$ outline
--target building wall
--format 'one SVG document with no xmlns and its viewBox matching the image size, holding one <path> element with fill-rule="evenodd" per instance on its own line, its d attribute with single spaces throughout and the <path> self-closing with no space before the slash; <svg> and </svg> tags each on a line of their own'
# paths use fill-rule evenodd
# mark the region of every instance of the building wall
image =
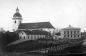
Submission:
<svg viewBox="0 0 86 56">
<path fill-rule="evenodd" d="M 30 34 L 26 34 L 26 33 L 22 31 L 22 32 L 19 33 L 19 39 L 25 39 L 34 40 L 42 38 L 47 38 L 49 36 L 45 35 L 38 35 Z"/>
<path fill-rule="evenodd" d="M 19 33 L 19 39 L 27 39 L 27 34 L 26 33 L 22 31 L 22 32 Z"/>
<path fill-rule="evenodd" d="M 81 35 L 82 38 L 85 39 L 86 39 L 86 32 L 82 32 Z"/>
<path fill-rule="evenodd" d="M 42 38 L 45 38 L 47 36 L 43 35 L 28 35 L 28 39 L 30 40 L 34 40 Z"/>
<path fill-rule="evenodd" d="M 61 35 L 63 38 L 76 39 L 81 38 L 81 36 L 80 29 L 65 29 L 67 30 L 64 29 L 62 30 L 61 31 Z"/>
<path fill-rule="evenodd" d="M 13 19 L 13 31 L 16 31 L 17 30 L 19 25 L 21 22 L 21 20 L 19 19 Z"/>
</svg>

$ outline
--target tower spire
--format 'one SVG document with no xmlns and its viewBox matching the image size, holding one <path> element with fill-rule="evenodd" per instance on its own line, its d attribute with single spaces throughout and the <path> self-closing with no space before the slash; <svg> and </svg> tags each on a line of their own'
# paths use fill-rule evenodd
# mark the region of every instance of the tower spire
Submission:
<svg viewBox="0 0 86 56">
<path fill-rule="evenodd" d="M 15 14 L 13 16 L 13 31 L 16 31 L 17 30 L 19 25 L 20 25 L 22 20 L 22 16 L 19 12 L 18 6 L 17 6 Z"/>
<path fill-rule="evenodd" d="M 16 11 L 17 12 L 19 12 L 18 5 Z"/>
</svg>

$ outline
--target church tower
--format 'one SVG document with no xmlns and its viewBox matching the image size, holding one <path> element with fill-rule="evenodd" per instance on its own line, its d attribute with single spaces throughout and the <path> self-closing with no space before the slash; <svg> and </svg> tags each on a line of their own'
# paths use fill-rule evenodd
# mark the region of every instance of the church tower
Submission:
<svg viewBox="0 0 86 56">
<path fill-rule="evenodd" d="M 12 21 L 13 19 L 13 31 L 16 31 L 17 30 L 19 25 L 20 25 L 22 20 L 22 16 L 19 12 L 19 10 L 17 6 L 16 12 L 13 16 Z"/>
</svg>

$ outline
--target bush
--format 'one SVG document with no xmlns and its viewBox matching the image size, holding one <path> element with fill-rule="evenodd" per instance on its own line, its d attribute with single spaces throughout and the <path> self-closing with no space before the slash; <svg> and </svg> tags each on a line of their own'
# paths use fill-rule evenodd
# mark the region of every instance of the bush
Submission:
<svg viewBox="0 0 86 56">
<path fill-rule="evenodd" d="M 4 38 L 5 38 L 7 43 L 10 43 L 19 39 L 19 37 L 18 33 L 14 32 L 7 32 L 4 34 Z"/>
</svg>

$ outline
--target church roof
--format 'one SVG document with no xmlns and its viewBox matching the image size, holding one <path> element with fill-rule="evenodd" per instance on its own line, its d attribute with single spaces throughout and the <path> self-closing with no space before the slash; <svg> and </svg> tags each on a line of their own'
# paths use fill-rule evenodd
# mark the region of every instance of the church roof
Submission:
<svg viewBox="0 0 86 56">
<path fill-rule="evenodd" d="M 21 23 L 18 28 L 19 29 L 32 29 L 45 28 L 55 28 L 49 23 L 51 22 L 38 22 L 36 23 Z"/>
<path fill-rule="evenodd" d="M 12 16 L 15 17 L 22 17 L 20 13 L 19 14 L 19 10 L 17 6 L 16 13 Z"/>
<path fill-rule="evenodd" d="M 18 12 L 17 12 L 12 16 L 15 17 L 22 17 L 20 13 Z"/>
</svg>

